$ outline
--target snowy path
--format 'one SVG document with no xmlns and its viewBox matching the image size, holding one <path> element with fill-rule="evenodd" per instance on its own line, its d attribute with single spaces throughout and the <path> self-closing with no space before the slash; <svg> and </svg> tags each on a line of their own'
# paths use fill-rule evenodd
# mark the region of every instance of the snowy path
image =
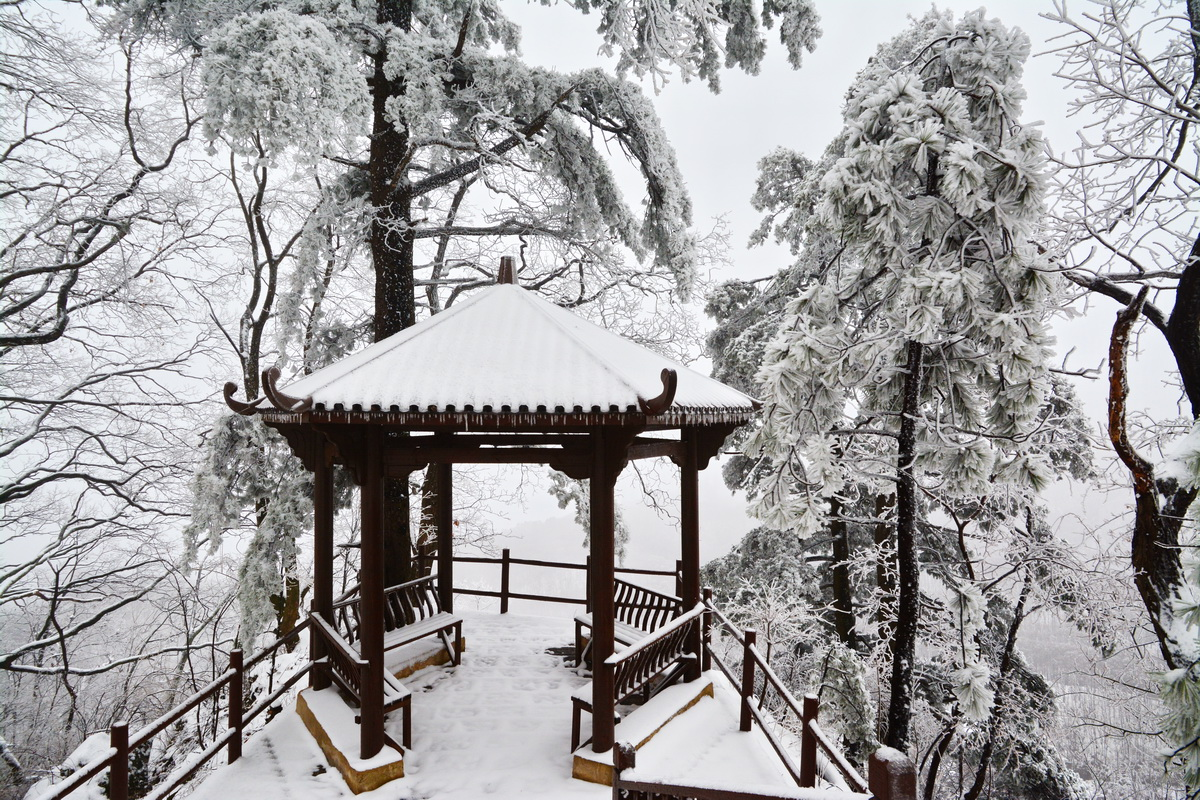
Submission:
<svg viewBox="0 0 1200 800">
<path fill-rule="evenodd" d="M 413 694 L 413 748 L 405 755 L 406 777 L 360 797 L 382 800 L 457 800 L 539 798 L 610 798 L 611 789 L 571 779 L 570 743 L 571 693 L 586 681 L 546 649 L 568 645 L 574 635 L 570 619 L 463 613 L 468 648 L 458 669 L 432 668 L 405 680 Z M 686 779 L 727 786 L 787 786 L 789 782 L 759 734 L 738 734 L 736 698 L 719 693 L 716 699 L 704 698 L 683 720 L 670 724 L 638 754 L 643 778 Z M 293 710 L 288 710 L 247 743 L 244 759 L 213 774 L 192 796 L 193 800 L 227 800 L 233 795 L 270 799 L 327 800 L 352 796 L 338 774 L 329 767 Z M 388 731 L 399 740 L 398 717 Z"/>
<path fill-rule="evenodd" d="M 554 797 L 608 798 L 612 790 L 570 779 L 570 694 L 586 681 L 563 666 L 563 658 L 545 653 L 548 647 L 563 647 L 574 638 L 570 620 L 504 615 L 465 615 L 464 632 L 469 644 L 461 666 L 455 670 L 429 670 L 405 682 L 413 691 L 413 751 L 406 756 L 406 777 L 371 794 L 378 797 L 447 799 Z M 419 680 L 429 675 L 429 684 Z"/>
</svg>

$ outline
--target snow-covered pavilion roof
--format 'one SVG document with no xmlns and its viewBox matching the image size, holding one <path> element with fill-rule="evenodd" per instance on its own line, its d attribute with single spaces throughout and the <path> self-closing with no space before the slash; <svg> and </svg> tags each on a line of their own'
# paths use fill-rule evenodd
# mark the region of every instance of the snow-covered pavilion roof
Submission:
<svg viewBox="0 0 1200 800">
<path fill-rule="evenodd" d="M 296 398 L 311 398 L 313 411 L 458 412 L 641 413 L 641 403 L 664 393 L 663 369 L 673 369 L 678 378 L 670 413 L 748 417 L 757 403 L 747 395 L 585 320 L 514 284 L 500 284 L 484 289 L 450 309 L 281 388 L 283 394 Z"/>
</svg>

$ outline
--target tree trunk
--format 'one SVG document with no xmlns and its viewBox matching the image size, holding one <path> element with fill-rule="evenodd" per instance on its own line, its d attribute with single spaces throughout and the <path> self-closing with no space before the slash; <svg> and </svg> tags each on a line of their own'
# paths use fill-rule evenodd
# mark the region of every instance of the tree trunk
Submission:
<svg viewBox="0 0 1200 800">
<path fill-rule="evenodd" d="M 1179 532 L 1184 513 L 1195 498 L 1195 491 L 1170 489 L 1166 509 L 1160 507 L 1160 486 L 1154 475 L 1153 465 L 1137 453 L 1128 437 L 1126 422 L 1128 387 L 1126 376 L 1126 351 L 1132 326 L 1140 315 L 1149 289 L 1143 288 L 1135 299 L 1117 315 L 1110 341 L 1109 360 L 1109 436 L 1114 449 L 1131 476 L 1135 499 L 1135 512 L 1131 551 L 1135 585 L 1142 599 L 1160 646 L 1160 651 L 1169 669 L 1175 669 L 1187 662 L 1180 655 L 1180 645 L 1170 634 L 1170 601 L 1182 579 L 1182 569 L 1179 557 Z"/>
<path fill-rule="evenodd" d="M 373 123 L 369 154 L 370 196 L 374 211 L 369 231 L 370 247 L 375 274 L 374 339 L 379 341 L 415 324 L 415 305 L 413 263 L 414 255 L 413 238 L 408 228 L 411 217 L 411 198 L 407 166 L 409 136 L 406 128 L 387 119 L 387 104 L 390 99 L 402 96 L 406 90 L 402 78 L 389 80 L 383 71 L 389 53 L 381 43 L 373 56 L 373 73 L 369 81 L 373 102 Z M 389 586 L 409 580 L 411 573 L 412 546 L 409 519 L 409 488 L 407 479 L 388 478 L 384 490 L 384 561 L 385 585 Z M 409 32 L 412 22 L 411 0 L 377 0 L 377 21 Z"/>
<path fill-rule="evenodd" d="M 848 647 L 855 648 L 857 643 L 852 587 L 849 570 L 851 550 L 849 535 L 849 527 L 842 516 L 841 502 L 833 496 L 830 500 L 830 525 L 832 537 L 832 553 L 833 557 L 832 576 L 833 614 L 834 628 L 839 640 Z"/>
<path fill-rule="evenodd" d="M 899 750 L 907 750 L 912 710 L 913 671 L 919 620 L 919 567 L 916 548 L 917 518 L 918 514 L 916 484 L 913 470 L 916 452 L 916 432 L 923 381 L 924 347 L 919 342 L 909 341 L 901 423 L 898 441 L 896 511 L 896 558 L 898 585 L 898 597 L 895 629 L 891 645 L 892 662 L 890 696 L 885 743 Z"/>
</svg>

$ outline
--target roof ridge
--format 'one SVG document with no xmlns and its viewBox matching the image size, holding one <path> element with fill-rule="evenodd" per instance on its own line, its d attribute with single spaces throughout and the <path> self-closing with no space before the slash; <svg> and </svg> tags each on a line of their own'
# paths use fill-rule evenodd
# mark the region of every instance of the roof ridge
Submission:
<svg viewBox="0 0 1200 800">
<path fill-rule="evenodd" d="M 631 391 L 640 400 L 644 399 L 641 392 L 627 380 L 620 370 L 616 368 L 608 358 L 597 350 L 561 320 L 551 313 L 550 309 L 570 315 L 571 319 L 588 324 L 607 334 L 621 338 L 613 332 L 577 315 L 539 296 L 535 297 L 525 289 L 517 287 L 529 296 L 526 302 L 573 341 L 578 346 L 603 366 L 605 370 Z M 533 302 L 535 299 L 542 302 Z M 543 308 L 542 304 L 548 307 Z"/>
</svg>

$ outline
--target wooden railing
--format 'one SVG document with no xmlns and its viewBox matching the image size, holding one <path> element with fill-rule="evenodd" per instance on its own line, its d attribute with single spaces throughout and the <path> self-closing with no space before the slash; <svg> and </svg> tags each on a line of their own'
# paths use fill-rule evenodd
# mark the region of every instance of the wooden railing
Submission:
<svg viewBox="0 0 1200 800">
<path fill-rule="evenodd" d="M 219 704 L 223 692 L 227 699 L 227 727 L 207 747 L 180 766 L 146 796 L 150 800 L 160 800 L 176 790 L 223 749 L 227 750 L 228 763 L 232 763 L 241 757 L 244 727 L 276 703 L 291 687 L 311 670 L 312 662 L 306 662 L 246 712 L 243 707 L 244 677 L 246 672 L 274 655 L 279 647 L 298 640 L 309 622 L 303 621 L 287 634 L 244 662 L 242 649 L 231 650 L 228 669 L 214 680 L 177 706 L 130 737 L 127 723 L 117 723 L 110 728 L 110 746 L 105 754 L 71 774 L 67 779 L 52 786 L 36 800 L 60 800 L 105 770 L 109 769 L 108 800 L 129 800 L 129 759 L 131 751 L 148 743 L 157 735 L 206 701 Z"/>
<path fill-rule="evenodd" d="M 591 563 L 578 563 L 512 558 L 509 549 L 504 548 L 499 558 L 491 557 L 455 556 L 453 560 L 456 564 L 487 564 L 500 566 L 499 589 L 494 590 L 454 587 L 454 594 L 498 598 L 500 602 L 500 614 L 509 613 L 510 599 L 582 605 L 591 609 L 591 597 L 564 597 L 516 592 L 511 590 L 511 566 L 520 566 L 588 572 Z M 675 580 L 677 595 L 681 594 L 681 563 L 677 561 L 675 570 L 658 570 L 618 567 L 614 570 L 616 575 L 636 575 L 670 577 Z M 417 561 L 434 561 L 434 557 L 420 556 Z"/>
<path fill-rule="evenodd" d="M 741 698 L 740 730 L 749 731 L 756 722 L 786 768 L 801 788 L 815 787 L 817 774 L 817 751 L 821 751 L 852 792 L 869 793 L 868 783 L 841 752 L 837 750 L 818 723 L 819 701 L 815 695 L 806 695 L 803 704 L 798 703 L 756 647 L 757 633 L 753 628 L 741 631 L 713 604 L 711 590 L 704 591 L 704 605 L 707 611 L 703 633 L 703 665 L 706 670 L 715 665 L 739 691 Z M 714 621 L 721 631 L 742 647 L 741 675 L 737 675 L 712 646 L 712 625 Z M 800 764 L 796 763 L 784 741 L 784 735 L 799 735 L 800 747 Z"/>
<path fill-rule="evenodd" d="M 353 697 L 355 701 L 361 703 L 363 686 L 367 679 L 368 662 L 362 659 L 345 638 L 331 625 L 317 614 L 313 614 L 310 618 L 313 636 L 320 639 L 323 656 L 322 663 L 314 664 L 314 669 L 323 671 L 330 680 Z"/>
<path fill-rule="evenodd" d="M 614 749 L 614 765 L 612 787 L 612 800 L 830 800 L 830 790 L 804 787 L 758 791 L 742 788 L 708 786 L 699 787 L 629 778 L 626 771 L 636 768 L 636 750 L 630 743 L 618 743 Z M 869 793 L 850 791 L 837 793 L 838 800 L 916 800 L 916 775 L 912 763 L 903 754 L 889 748 L 881 748 L 869 760 Z"/>
</svg>

